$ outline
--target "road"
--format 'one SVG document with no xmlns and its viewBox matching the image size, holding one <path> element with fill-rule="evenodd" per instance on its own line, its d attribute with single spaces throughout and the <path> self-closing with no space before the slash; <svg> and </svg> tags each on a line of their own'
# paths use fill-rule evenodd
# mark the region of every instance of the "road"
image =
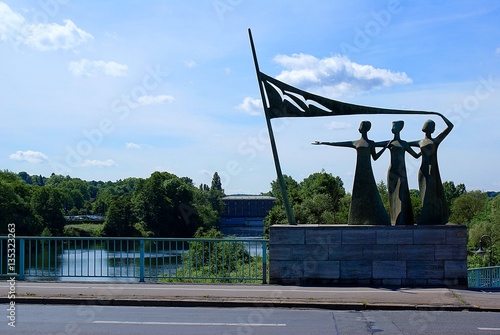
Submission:
<svg viewBox="0 0 500 335">
<path fill-rule="evenodd" d="M 306 309 L 246 308 L 187 308 L 165 307 L 130 307 L 86 305 L 22 305 L 15 305 L 15 328 L 8 325 L 9 319 L 4 317 L 4 324 L 0 326 L 0 334 L 54 334 L 58 335 L 115 334 L 125 335 L 148 334 L 247 334 L 285 334 L 289 335 L 300 334 L 349 334 L 362 335 L 367 334 L 390 335 L 407 334 L 416 335 L 421 334 L 458 335 L 463 334 L 500 335 L 500 320 L 497 313 L 485 312 L 406 311 L 334 311 Z M 0 308 L 8 315 L 8 305 L 2 304 Z"/>
</svg>

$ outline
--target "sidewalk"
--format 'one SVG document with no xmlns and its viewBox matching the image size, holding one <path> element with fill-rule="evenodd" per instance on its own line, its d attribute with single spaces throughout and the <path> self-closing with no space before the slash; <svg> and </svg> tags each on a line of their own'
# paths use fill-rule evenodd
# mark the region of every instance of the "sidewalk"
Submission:
<svg viewBox="0 0 500 335">
<path fill-rule="evenodd" d="M 487 292 L 475 291 L 459 288 L 380 288 L 358 287 L 309 287 L 262 285 L 172 284 L 114 282 L 40 282 L 17 282 L 15 288 L 15 304 L 87 304 L 145 306 L 174 306 L 192 307 L 196 306 L 227 307 L 272 307 L 295 308 L 312 308 L 350 310 L 375 309 L 396 310 L 491 311 L 500 312 L 500 292 Z M 2 289 L 4 293 L 0 298 L 0 303 L 8 303 L 9 282 L 4 282 Z"/>
</svg>

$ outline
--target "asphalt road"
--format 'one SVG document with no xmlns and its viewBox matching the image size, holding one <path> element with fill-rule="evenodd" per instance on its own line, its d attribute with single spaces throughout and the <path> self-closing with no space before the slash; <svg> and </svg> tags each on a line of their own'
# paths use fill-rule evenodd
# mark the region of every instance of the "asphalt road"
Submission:
<svg viewBox="0 0 500 335">
<path fill-rule="evenodd" d="M 244 308 L 197 308 L 106 306 L 82 305 L 17 305 L 15 313 L 15 328 L 8 325 L 8 318 L 4 318 L 4 324 L 0 326 L 0 334 L 54 334 L 58 335 L 115 334 L 125 335 L 150 334 L 273 334 L 301 335 L 330 334 L 364 335 L 365 334 L 390 335 L 406 334 L 417 335 L 421 334 L 458 335 L 465 334 L 500 335 L 500 320 L 497 313 L 485 312 L 408 311 L 334 311 L 310 309 Z M 9 306 L 2 303 L 0 310 L 6 311 Z"/>
</svg>

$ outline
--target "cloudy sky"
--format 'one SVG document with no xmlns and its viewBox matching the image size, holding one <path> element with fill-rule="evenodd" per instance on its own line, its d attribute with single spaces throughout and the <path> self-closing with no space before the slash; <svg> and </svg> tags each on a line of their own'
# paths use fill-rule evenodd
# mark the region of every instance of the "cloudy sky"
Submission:
<svg viewBox="0 0 500 335">
<path fill-rule="evenodd" d="M 378 107 L 437 111 L 447 116 L 456 126 L 440 147 L 439 158 L 442 180 L 465 184 L 468 190 L 500 190 L 500 115 L 500 4 L 496 1 L 445 0 L 424 2 L 402 0 L 378 1 L 316 1 L 184 0 L 114 1 L 82 0 L 0 0 L 0 101 L 1 121 L 0 169 L 47 176 L 54 173 L 90 180 L 113 181 L 130 177 L 147 177 L 154 171 L 165 171 L 192 178 L 195 184 L 210 183 L 214 172 L 219 172 L 226 194 L 267 192 L 276 177 L 247 31 L 251 27 L 261 71 L 304 90 L 347 102 Z M 300 181 L 312 173 L 324 170 L 342 178 L 350 192 L 355 164 L 355 153 L 352 149 L 310 145 L 314 141 L 344 141 L 359 139 L 359 122 L 366 119 L 372 122 L 371 139 L 378 141 L 391 139 L 391 122 L 396 119 L 405 120 L 402 139 L 415 140 L 423 137 L 421 127 L 428 117 L 402 115 L 275 119 L 273 124 L 283 172 Z M 373 164 L 376 180 L 385 180 L 390 156 L 386 153 Z M 407 156 L 410 187 L 416 188 L 419 161 Z M 444 129 L 443 121 L 435 116 L 437 134 Z"/>
</svg>

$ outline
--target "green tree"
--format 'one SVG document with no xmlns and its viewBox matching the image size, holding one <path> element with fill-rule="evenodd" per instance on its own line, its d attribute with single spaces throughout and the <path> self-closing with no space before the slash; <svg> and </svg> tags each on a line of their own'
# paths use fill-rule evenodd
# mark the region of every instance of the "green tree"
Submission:
<svg viewBox="0 0 500 335">
<path fill-rule="evenodd" d="M 195 187 L 192 185 L 187 185 L 183 180 L 172 174 L 165 172 L 154 172 L 150 177 L 136 184 L 137 189 L 134 195 L 133 201 L 135 210 L 139 221 L 146 230 L 153 232 L 155 236 L 172 237 L 191 237 L 200 225 L 200 220 L 193 201 Z"/>
<path fill-rule="evenodd" d="M 16 225 L 16 234 L 21 236 L 24 235 L 37 235 L 41 233 L 41 223 L 35 218 L 30 205 L 31 190 L 27 185 L 19 181 L 13 181 L 9 182 L 1 179 L 0 175 L 0 228 L 1 232 L 0 235 L 6 235 L 8 224 L 13 223 Z"/>
<path fill-rule="evenodd" d="M 65 220 L 63 213 L 63 206 L 62 195 L 60 191 L 53 187 L 45 187 L 40 187 L 35 190 L 31 199 L 31 205 L 36 218 L 40 221 L 44 229 L 46 228 L 52 236 L 62 236 Z"/>
<path fill-rule="evenodd" d="M 479 191 L 472 191 L 461 195 L 454 200 L 452 205 L 450 218 L 449 221 L 454 223 L 467 225 L 468 226 L 476 215 L 483 210 L 487 200 L 487 194 L 483 192 Z"/>
<path fill-rule="evenodd" d="M 124 196 L 118 196 L 113 199 L 106 213 L 103 230 L 103 234 L 106 236 L 124 237 L 129 236 L 139 236 L 140 234 L 135 227 L 136 217 L 132 206 L 131 195 L 126 195 Z"/>
<path fill-rule="evenodd" d="M 451 210 L 453 202 L 455 199 L 464 194 L 467 193 L 466 188 L 464 184 L 459 184 L 455 186 L 455 183 L 452 181 L 447 181 L 443 183 L 443 185 L 445 196 L 446 201 L 449 209 Z"/>
<path fill-rule="evenodd" d="M 474 251 L 478 249 L 481 236 L 488 235 L 491 239 L 491 245 L 483 245 L 483 249 L 491 250 L 492 262 L 492 266 L 500 265 L 500 196 L 497 195 L 495 198 L 489 199 L 486 202 L 482 210 L 476 214 L 469 225 L 470 227 L 468 231 L 468 249 Z M 476 255 L 472 254 L 468 259 L 468 267 L 481 267 L 489 265 L 489 255 Z M 489 243 L 488 239 L 484 239 L 484 243 Z"/>
</svg>

